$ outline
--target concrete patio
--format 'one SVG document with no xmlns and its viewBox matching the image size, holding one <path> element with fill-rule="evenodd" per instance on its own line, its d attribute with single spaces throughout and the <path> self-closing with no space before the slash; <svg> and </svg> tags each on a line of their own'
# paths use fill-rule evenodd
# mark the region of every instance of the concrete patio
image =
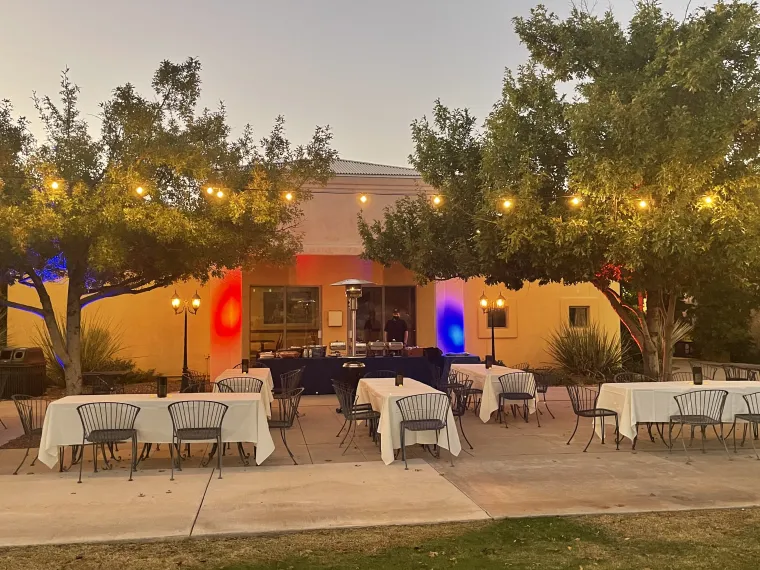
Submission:
<svg viewBox="0 0 760 570">
<path fill-rule="evenodd" d="M 17 477 L 12 475 L 25 450 L 0 449 L 0 545 L 135 540 L 277 532 L 323 528 L 449 522 L 505 517 L 760 506 L 760 462 L 755 459 L 749 443 L 728 461 L 718 440 L 711 438 L 704 456 L 695 448 L 689 465 L 680 446 L 671 454 L 661 442 L 641 437 L 635 453 L 626 439 L 617 452 L 611 436 L 605 446 L 595 439 L 586 454 L 582 452 L 592 428 L 583 423 L 571 445 L 565 445 L 575 422 L 564 388 L 551 388 L 548 403 L 557 419 L 552 419 L 542 403 L 541 427 L 509 416 L 509 428 L 492 423 L 484 424 L 471 412 L 464 419 L 464 431 L 475 449 L 470 450 L 463 439 L 463 451 L 451 467 L 446 450 L 438 460 L 418 447 L 408 448 L 411 461 L 407 472 L 400 460 L 388 467 L 380 461 L 380 451 L 361 428 L 355 443 L 344 456 L 335 436 L 343 421 L 335 412 L 335 396 L 305 397 L 298 426 L 288 432 L 288 441 L 300 465 L 294 467 L 275 432 L 276 452 L 260 467 L 241 467 L 237 453 L 224 456 L 223 480 L 212 467 L 200 468 L 201 446 L 194 446 L 193 457 L 171 483 L 165 445 L 140 466 L 133 482 L 127 482 L 127 461 L 117 464 L 113 471 L 93 474 L 89 449 L 86 455 L 84 484 L 76 485 L 77 472 L 59 473 L 38 463 L 30 468 L 29 458 Z M 0 429 L 0 444 L 21 435 L 18 420 L 9 402 L 1 402 L 0 413 L 9 429 Z"/>
</svg>

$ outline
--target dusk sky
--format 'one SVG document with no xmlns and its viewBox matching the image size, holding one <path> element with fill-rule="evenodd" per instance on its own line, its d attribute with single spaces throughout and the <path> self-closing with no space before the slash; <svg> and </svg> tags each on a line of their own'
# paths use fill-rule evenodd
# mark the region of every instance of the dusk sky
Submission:
<svg viewBox="0 0 760 570">
<path fill-rule="evenodd" d="M 94 116 L 112 88 L 129 81 L 149 95 L 151 76 L 161 59 L 180 61 L 191 55 L 200 59 L 203 67 L 203 105 L 214 106 L 223 99 L 236 134 L 245 123 L 251 123 L 258 135 L 267 134 L 276 115 L 284 114 L 291 142 L 306 142 L 316 124 L 330 124 L 335 135 L 334 144 L 342 158 L 405 166 L 411 147 L 409 122 L 429 113 L 436 97 L 449 106 L 467 106 L 481 121 L 499 96 L 504 67 L 515 68 L 527 57 L 512 28 L 511 17 L 525 15 L 536 2 L 521 0 L 387 0 L 379 3 L 360 0 L 230 0 L 213 2 L 190 0 L 132 0 L 128 2 L 35 0 L 4 0 L 2 4 L 3 33 L 0 37 L 0 98 L 10 98 L 17 113 L 36 119 L 30 97 L 32 93 L 56 95 L 60 70 L 69 67 L 71 78 L 81 87 L 81 111 Z M 596 2 L 598 12 L 611 5 L 621 21 L 630 18 L 634 0 L 612 0 Z M 682 19 L 688 0 L 663 0 L 662 5 Z M 569 0 L 548 0 L 544 3 L 562 16 L 569 11 Z M 39 123 L 33 119 L 33 131 L 39 136 Z M 92 126 L 98 127 L 97 117 L 89 116 Z M 693 1 L 691 9 L 704 3 Z"/>
</svg>

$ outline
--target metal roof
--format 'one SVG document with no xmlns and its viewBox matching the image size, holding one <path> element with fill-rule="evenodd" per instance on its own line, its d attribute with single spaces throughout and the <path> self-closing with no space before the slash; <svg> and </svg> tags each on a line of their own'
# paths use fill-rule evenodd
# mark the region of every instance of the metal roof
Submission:
<svg viewBox="0 0 760 570">
<path fill-rule="evenodd" d="M 420 173 L 413 169 L 408 167 L 398 167 L 365 162 L 341 159 L 336 159 L 331 166 L 336 176 L 379 176 L 396 177 L 421 178 Z"/>
</svg>

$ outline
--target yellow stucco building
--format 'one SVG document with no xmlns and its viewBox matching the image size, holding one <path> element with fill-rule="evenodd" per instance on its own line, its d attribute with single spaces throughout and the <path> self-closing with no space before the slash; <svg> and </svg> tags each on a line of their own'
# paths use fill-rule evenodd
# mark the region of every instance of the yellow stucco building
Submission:
<svg viewBox="0 0 760 570">
<path fill-rule="evenodd" d="M 346 339 L 346 299 L 343 288 L 330 285 L 346 278 L 363 279 L 377 284 L 364 290 L 358 313 L 358 340 L 381 339 L 383 326 L 394 307 L 400 310 L 410 329 L 410 345 L 440 347 L 445 351 L 463 351 L 482 356 L 490 353 L 490 329 L 478 301 L 483 292 L 495 299 L 500 293 L 507 299 L 504 313 L 495 321 L 496 357 L 508 363 L 528 362 L 535 366 L 552 362 L 545 349 L 547 336 L 563 322 L 597 322 L 612 333 L 619 330 L 618 318 L 600 293 L 591 284 L 539 286 L 529 282 L 518 292 L 487 286 L 478 278 L 466 282 L 454 280 L 417 286 L 413 274 L 399 266 L 387 268 L 359 258 L 363 248 L 357 231 L 356 216 L 361 209 L 366 219 L 376 219 L 401 196 L 432 191 L 413 169 L 339 160 L 334 165 L 335 177 L 324 187 L 315 189 L 313 199 L 304 205 L 304 217 L 299 229 L 303 234 L 304 249 L 291 267 L 279 268 L 263 266 L 229 272 L 224 280 L 213 279 L 205 285 L 189 282 L 139 295 L 106 299 L 85 308 L 85 318 L 95 312 L 121 331 L 125 348 L 123 356 L 133 359 L 139 368 L 179 375 L 182 365 L 183 318 L 174 315 L 169 301 L 175 289 L 182 298 L 189 299 L 197 292 L 202 300 L 201 310 L 189 321 L 189 367 L 213 374 L 262 349 L 267 349 L 279 342 L 280 346 L 323 344 Z M 14 345 L 27 346 L 33 343 L 34 329 L 42 324 L 37 316 L 11 309 L 8 315 L 8 331 Z M 15 285 L 8 290 L 10 300 L 39 306 L 34 289 Z M 48 284 L 55 306 L 63 308 L 65 288 L 59 284 Z"/>
</svg>

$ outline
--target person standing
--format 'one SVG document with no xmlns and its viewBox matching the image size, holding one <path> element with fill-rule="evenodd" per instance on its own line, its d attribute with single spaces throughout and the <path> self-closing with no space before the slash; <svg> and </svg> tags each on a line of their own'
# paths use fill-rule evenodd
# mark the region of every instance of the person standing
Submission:
<svg viewBox="0 0 760 570">
<path fill-rule="evenodd" d="M 385 326 L 385 338 L 386 342 L 402 342 L 406 346 L 407 344 L 409 331 L 406 322 L 401 319 L 399 309 L 393 309 L 392 318 L 388 320 Z"/>
</svg>

